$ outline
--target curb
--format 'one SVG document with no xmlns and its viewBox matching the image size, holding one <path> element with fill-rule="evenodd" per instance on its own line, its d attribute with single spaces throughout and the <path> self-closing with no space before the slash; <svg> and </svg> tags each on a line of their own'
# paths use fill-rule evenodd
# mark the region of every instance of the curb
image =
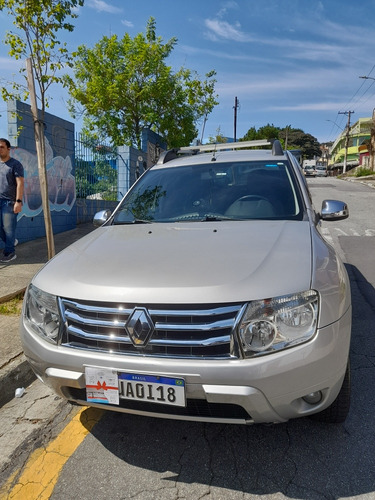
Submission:
<svg viewBox="0 0 375 500">
<path fill-rule="evenodd" d="M 10 401 L 15 397 L 15 392 L 17 388 L 22 387 L 26 388 L 28 386 L 36 379 L 36 377 L 25 357 L 24 354 L 20 354 L 18 357 L 1 369 L 0 380 L 0 387 L 2 388 L 0 392 L 0 408 Z"/>
<path fill-rule="evenodd" d="M 0 304 L 6 302 L 7 302 L 16 297 L 25 293 L 27 287 L 23 287 L 17 291 L 12 292 L 7 295 L 0 297 Z"/>
<path fill-rule="evenodd" d="M 365 185 L 371 188 L 375 189 L 375 178 L 372 176 L 368 176 L 370 177 L 346 177 L 342 179 L 344 180 L 355 183 L 359 183 L 363 185 Z"/>
<path fill-rule="evenodd" d="M 21 350 L 19 353 L 14 352 L 14 358 L 10 360 L 7 364 L 1 367 L 0 372 L 0 385 L 1 389 L 0 394 L 0 408 L 6 404 L 14 398 L 16 389 L 22 387 L 26 388 L 29 385 L 36 379 L 36 377 L 25 357 Z M 27 287 L 23 287 L 10 293 L 6 296 L 0 298 L 0 303 L 6 302 L 17 296 L 22 295 L 25 291 Z"/>
</svg>

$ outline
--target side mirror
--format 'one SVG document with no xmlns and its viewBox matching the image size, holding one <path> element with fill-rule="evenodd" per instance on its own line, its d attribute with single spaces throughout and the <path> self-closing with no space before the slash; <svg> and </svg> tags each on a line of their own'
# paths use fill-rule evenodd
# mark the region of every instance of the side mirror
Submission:
<svg viewBox="0 0 375 500">
<path fill-rule="evenodd" d="M 322 207 L 320 217 L 322 220 L 329 221 L 335 221 L 345 219 L 349 217 L 349 210 L 347 204 L 341 201 L 335 200 L 324 200 L 322 203 Z"/>
<path fill-rule="evenodd" d="M 107 209 L 108 210 L 104 210 L 97 212 L 94 216 L 93 221 L 93 225 L 97 227 L 99 227 L 101 226 L 108 220 L 112 213 L 111 210 Z"/>
</svg>

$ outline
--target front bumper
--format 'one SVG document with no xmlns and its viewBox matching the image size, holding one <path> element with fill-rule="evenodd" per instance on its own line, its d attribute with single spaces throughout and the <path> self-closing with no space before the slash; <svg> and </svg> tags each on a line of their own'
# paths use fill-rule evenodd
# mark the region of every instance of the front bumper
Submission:
<svg viewBox="0 0 375 500">
<path fill-rule="evenodd" d="M 143 404 L 120 399 L 120 405 L 106 405 L 94 403 L 90 405 L 123 412 L 166 418 L 225 423 L 260 423 L 281 422 L 319 412 L 329 406 L 335 399 L 340 390 L 346 369 L 350 344 L 351 322 L 351 308 L 339 321 L 319 330 L 313 340 L 301 345 L 276 353 L 252 359 L 212 360 L 145 357 L 113 355 L 91 351 L 60 347 L 49 344 L 26 329 L 21 320 L 21 338 L 26 356 L 38 378 L 51 387 L 61 396 L 84 405 L 88 404 L 85 399 L 86 387 L 84 365 L 112 369 L 117 371 L 184 378 L 186 386 L 187 408 L 178 408 L 150 403 Z M 318 391 L 322 392 L 322 397 L 318 404 L 308 404 L 302 397 Z"/>
</svg>

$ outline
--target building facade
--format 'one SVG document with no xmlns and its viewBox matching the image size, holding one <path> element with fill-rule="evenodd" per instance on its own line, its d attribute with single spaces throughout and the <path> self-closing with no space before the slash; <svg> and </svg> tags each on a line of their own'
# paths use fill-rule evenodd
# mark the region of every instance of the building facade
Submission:
<svg viewBox="0 0 375 500">
<path fill-rule="evenodd" d="M 365 164 L 369 155 L 368 147 L 371 136 L 371 129 L 373 125 L 373 121 L 371 117 L 361 118 L 350 127 L 349 130 L 345 129 L 337 138 L 330 149 L 330 154 L 329 169 L 337 171 L 339 173 L 343 171 L 344 164 L 346 160 L 346 169 L 347 171 L 359 165 Z"/>
</svg>

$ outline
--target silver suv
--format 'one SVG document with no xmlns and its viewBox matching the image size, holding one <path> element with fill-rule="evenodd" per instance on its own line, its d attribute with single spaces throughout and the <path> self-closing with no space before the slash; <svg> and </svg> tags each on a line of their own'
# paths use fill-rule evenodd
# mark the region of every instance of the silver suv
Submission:
<svg viewBox="0 0 375 500">
<path fill-rule="evenodd" d="M 117 411 L 149 416 L 210 422 L 245 423 L 285 422 L 289 419 L 313 415 L 326 422 L 344 422 L 350 403 L 350 379 L 349 350 L 351 331 L 351 298 L 348 278 L 344 265 L 320 232 L 320 221 L 344 219 L 349 215 L 346 203 L 326 199 L 319 214 L 315 212 L 302 170 L 294 156 L 281 148 L 280 142 L 257 141 L 168 151 L 137 181 L 112 213 L 105 211 L 96 215 L 94 221 L 98 228 L 57 255 L 33 279 L 25 295 L 21 328 L 24 351 L 38 378 L 53 388 L 59 395 L 83 405 L 98 406 Z"/>
</svg>

